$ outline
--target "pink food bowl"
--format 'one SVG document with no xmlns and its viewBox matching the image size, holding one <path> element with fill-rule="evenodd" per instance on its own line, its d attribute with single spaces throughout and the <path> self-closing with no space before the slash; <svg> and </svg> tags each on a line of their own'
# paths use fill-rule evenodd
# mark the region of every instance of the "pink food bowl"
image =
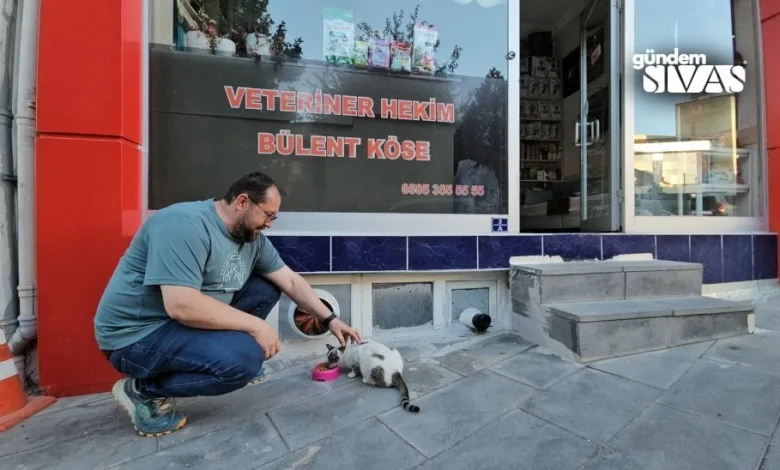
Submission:
<svg viewBox="0 0 780 470">
<path fill-rule="evenodd" d="M 337 380 L 340 374 L 339 367 L 335 367 L 331 369 L 327 369 L 327 363 L 323 362 L 314 366 L 313 370 L 312 375 L 313 380 L 318 381 L 328 382 Z"/>
</svg>

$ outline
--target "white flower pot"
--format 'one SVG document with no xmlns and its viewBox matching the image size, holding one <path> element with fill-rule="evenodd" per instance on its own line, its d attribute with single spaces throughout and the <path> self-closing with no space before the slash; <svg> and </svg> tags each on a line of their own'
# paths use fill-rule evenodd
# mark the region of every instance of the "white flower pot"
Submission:
<svg viewBox="0 0 780 470">
<path fill-rule="evenodd" d="M 205 34 L 199 31 L 190 31 L 186 33 L 186 42 L 188 50 L 197 50 L 210 49 L 209 42 Z"/>
<path fill-rule="evenodd" d="M 230 56 L 235 56 L 237 46 L 233 41 L 227 38 L 220 38 L 217 43 L 216 50 L 216 55 Z"/>
<path fill-rule="evenodd" d="M 247 51 L 248 55 L 262 55 L 266 56 L 271 55 L 271 48 L 272 42 L 270 38 L 264 35 L 257 33 L 249 33 L 246 40 Z"/>
</svg>

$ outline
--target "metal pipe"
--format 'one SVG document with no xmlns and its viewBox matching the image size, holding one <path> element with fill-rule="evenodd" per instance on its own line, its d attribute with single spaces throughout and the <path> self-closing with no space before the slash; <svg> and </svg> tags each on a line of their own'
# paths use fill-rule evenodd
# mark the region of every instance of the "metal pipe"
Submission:
<svg viewBox="0 0 780 470">
<path fill-rule="evenodd" d="M 36 87 L 39 5 L 38 1 L 22 1 L 19 6 L 17 18 L 16 38 L 15 71 L 12 96 L 13 126 L 13 148 L 17 161 L 18 280 L 19 310 L 19 326 L 8 341 L 9 348 L 16 355 L 23 353 L 29 345 L 37 336 L 37 328 L 36 275 L 34 182 L 35 164 L 35 155 L 34 150 L 36 127 L 35 120 L 35 91 Z"/>
<path fill-rule="evenodd" d="M 14 21 L 17 0 L 5 0 L 0 8 L 0 327 L 9 338 L 17 329 L 19 312 L 19 306 L 15 288 L 18 282 L 16 237 L 16 163 L 12 148 L 12 143 L 11 75 L 14 52 L 12 48 L 15 34 Z M 16 365 L 23 364 L 23 358 L 17 357 Z"/>
</svg>

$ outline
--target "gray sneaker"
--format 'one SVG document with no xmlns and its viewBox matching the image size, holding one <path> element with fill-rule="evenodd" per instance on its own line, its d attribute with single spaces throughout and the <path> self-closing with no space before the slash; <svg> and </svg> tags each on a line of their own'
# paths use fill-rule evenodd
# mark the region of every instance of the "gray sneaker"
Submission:
<svg viewBox="0 0 780 470">
<path fill-rule="evenodd" d="M 261 367 L 260 371 L 258 373 L 248 384 L 249 386 L 259 384 L 263 382 L 265 378 L 265 375 L 264 368 Z"/>
<path fill-rule="evenodd" d="M 129 413 L 131 420 L 138 434 L 145 437 L 158 437 L 178 430 L 186 424 L 187 417 L 176 412 L 174 400 L 170 398 L 147 398 L 138 393 L 134 388 L 132 379 L 123 378 L 113 386 L 112 393 L 121 406 Z"/>
</svg>

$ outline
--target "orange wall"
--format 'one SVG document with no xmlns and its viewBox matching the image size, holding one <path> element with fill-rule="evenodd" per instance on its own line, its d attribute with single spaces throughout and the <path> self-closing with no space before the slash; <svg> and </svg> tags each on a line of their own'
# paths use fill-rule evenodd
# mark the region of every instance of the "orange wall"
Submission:
<svg viewBox="0 0 780 470">
<path fill-rule="evenodd" d="M 92 319 L 103 288 L 141 220 L 142 50 L 142 0 L 41 0 L 37 95 L 36 182 L 37 228 L 37 255 L 40 379 L 48 395 L 65 396 L 107 390 L 118 376 L 98 350 L 93 334 Z"/>
</svg>

